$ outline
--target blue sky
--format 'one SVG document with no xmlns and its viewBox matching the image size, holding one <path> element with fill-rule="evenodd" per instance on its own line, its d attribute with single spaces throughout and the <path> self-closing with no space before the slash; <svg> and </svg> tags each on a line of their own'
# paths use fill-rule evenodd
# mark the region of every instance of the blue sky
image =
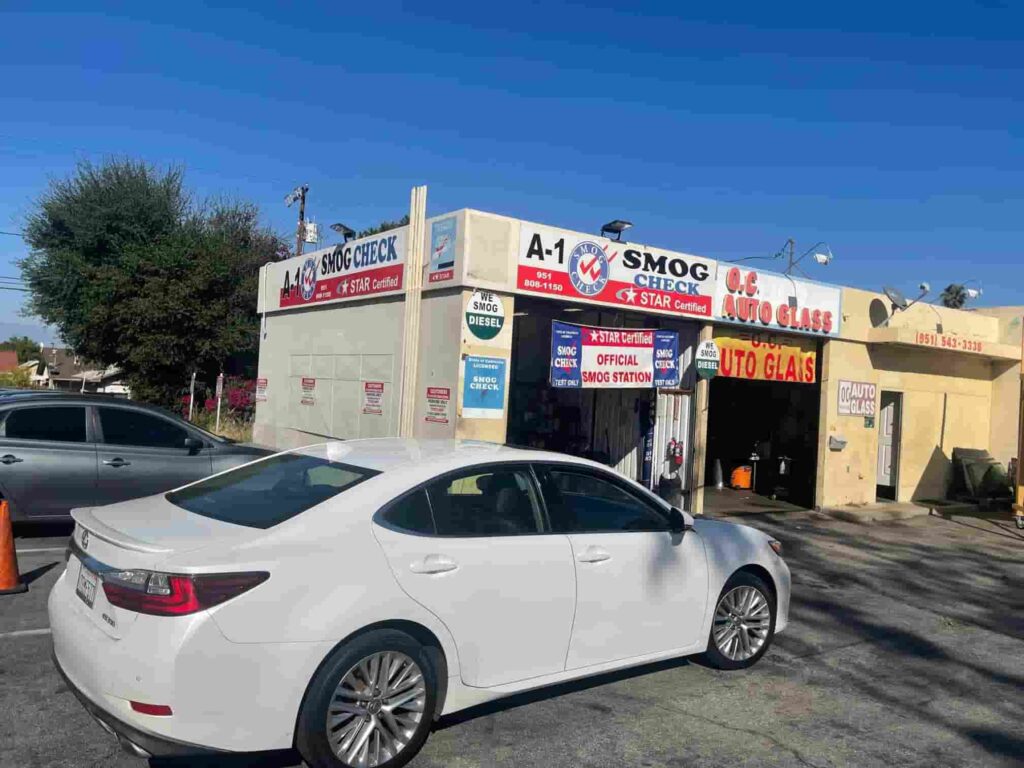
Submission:
<svg viewBox="0 0 1024 768">
<path fill-rule="evenodd" d="M 226 194 L 257 202 L 275 230 L 292 232 L 295 214 L 281 200 L 296 183 L 310 184 L 310 215 L 324 224 L 339 220 L 357 228 L 405 213 L 412 184 L 429 184 L 429 214 L 469 206 L 589 232 L 615 216 L 635 221 L 635 240 L 723 259 L 774 253 L 789 236 L 805 247 L 826 239 L 837 258 L 829 268 L 807 267 L 813 278 L 874 289 L 888 282 L 911 292 L 924 279 L 937 291 L 949 281 L 980 280 L 984 304 L 1024 303 L 1021 293 L 1024 184 L 1023 13 L 1012 3 L 672 3 L 594 4 L 316 3 L 225 6 L 139 3 L 55 6 L 0 2 L 0 230 L 15 230 L 50 177 L 64 176 L 78 160 L 127 155 L 186 167 L 187 181 L 199 196 Z M 13 275 L 24 245 L 16 238 L 0 235 L 0 276 Z M 0 337 L 18 318 L 18 294 L 0 291 Z"/>
</svg>

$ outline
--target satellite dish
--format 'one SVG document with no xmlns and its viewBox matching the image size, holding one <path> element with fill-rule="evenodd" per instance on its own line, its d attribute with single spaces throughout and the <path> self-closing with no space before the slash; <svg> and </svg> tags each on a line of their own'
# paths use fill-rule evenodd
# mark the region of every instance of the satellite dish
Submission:
<svg viewBox="0 0 1024 768">
<path fill-rule="evenodd" d="M 909 303 L 904 294 L 899 289 L 889 286 L 885 286 L 883 289 L 884 294 L 889 298 L 893 305 L 902 311 L 908 309 Z"/>
</svg>

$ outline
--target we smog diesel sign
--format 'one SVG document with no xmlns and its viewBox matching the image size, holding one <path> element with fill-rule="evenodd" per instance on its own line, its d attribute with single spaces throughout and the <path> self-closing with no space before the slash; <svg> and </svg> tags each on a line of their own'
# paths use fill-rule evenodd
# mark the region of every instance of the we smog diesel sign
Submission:
<svg viewBox="0 0 1024 768">
<path fill-rule="evenodd" d="M 518 291 L 579 301 L 614 305 L 637 310 L 698 317 L 712 317 L 714 283 L 717 265 L 714 260 L 542 226 L 522 224 L 520 232 L 516 286 Z"/>
<path fill-rule="evenodd" d="M 399 292 L 403 290 L 408 230 L 408 226 L 322 249 L 269 265 L 267 269 L 266 285 L 261 288 L 269 311 L 344 301 Z"/>
</svg>

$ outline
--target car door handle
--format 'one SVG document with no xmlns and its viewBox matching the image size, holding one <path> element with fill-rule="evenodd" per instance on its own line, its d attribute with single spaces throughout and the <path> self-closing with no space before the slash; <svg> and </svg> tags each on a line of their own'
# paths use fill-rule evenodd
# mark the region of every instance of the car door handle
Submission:
<svg viewBox="0 0 1024 768">
<path fill-rule="evenodd" d="M 583 551 L 577 554 L 577 560 L 582 563 L 596 563 L 605 561 L 611 559 L 611 555 L 608 551 L 601 547 L 595 546 L 589 546 Z"/>
<path fill-rule="evenodd" d="M 116 458 L 108 460 L 104 460 L 103 464 L 116 468 L 127 466 L 132 463 L 116 456 Z"/>
<path fill-rule="evenodd" d="M 7 454 L 0 458 L 0 463 L 7 465 L 23 462 L 23 459 L 11 454 Z"/>
<path fill-rule="evenodd" d="M 433 554 L 427 556 L 421 560 L 413 563 L 410 567 L 411 571 L 418 574 L 437 574 L 452 571 L 458 569 L 458 564 L 452 559 L 446 556 Z"/>
</svg>

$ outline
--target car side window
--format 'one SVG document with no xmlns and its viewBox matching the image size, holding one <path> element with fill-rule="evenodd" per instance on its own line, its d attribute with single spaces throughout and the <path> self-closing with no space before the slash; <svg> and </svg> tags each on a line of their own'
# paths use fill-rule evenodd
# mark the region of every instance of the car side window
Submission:
<svg viewBox="0 0 1024 768">
<path fill-rule="evenodd" d="M 173 448 L 183 448 L 185 439 L 189 436 L 187 431 L 167 420 L 128 409 L 119 408 L 99 407 L 98 411 L 103 435 L 103 442 L 109 444 L 148 447 Z"/>
<path fill-rule="evenodd" d="M 543 531 L 540 507 L 529 470 L 524 468 L 504 468 L 486 469 L 476 468 L 459 474 L 448 476 L 427 485 L 427 493 L 438 535 L 470 537 L 491 536 L 507 536 L 533 534 Z"/>
<path fill-rule="evenodd" d="M 664 531 L 670 530 L 669 519 L 651 505 L 612 480 L 603 478 L 590 471 L 549 467 L 540 470 L 542 487 L 553 530 L 560 533 L 582 533 Z"/>
<path fill-rule="evenodd" d="M 82 406 L 48 406 L 19 408 L 8 412 L 2 424 L 2 437 L 13 439 L 82 443 L 87 442 L 86 429 L 86 408 Z"/>
<path fill-rule="evenodd" d="M 402 531 L 422 535 L 434 535 L 436 531 L 428 498 L 425 490 L 420 488 L 392 503 L 383 509 L 378 520 L 388 526 Z"/>
</svg>

